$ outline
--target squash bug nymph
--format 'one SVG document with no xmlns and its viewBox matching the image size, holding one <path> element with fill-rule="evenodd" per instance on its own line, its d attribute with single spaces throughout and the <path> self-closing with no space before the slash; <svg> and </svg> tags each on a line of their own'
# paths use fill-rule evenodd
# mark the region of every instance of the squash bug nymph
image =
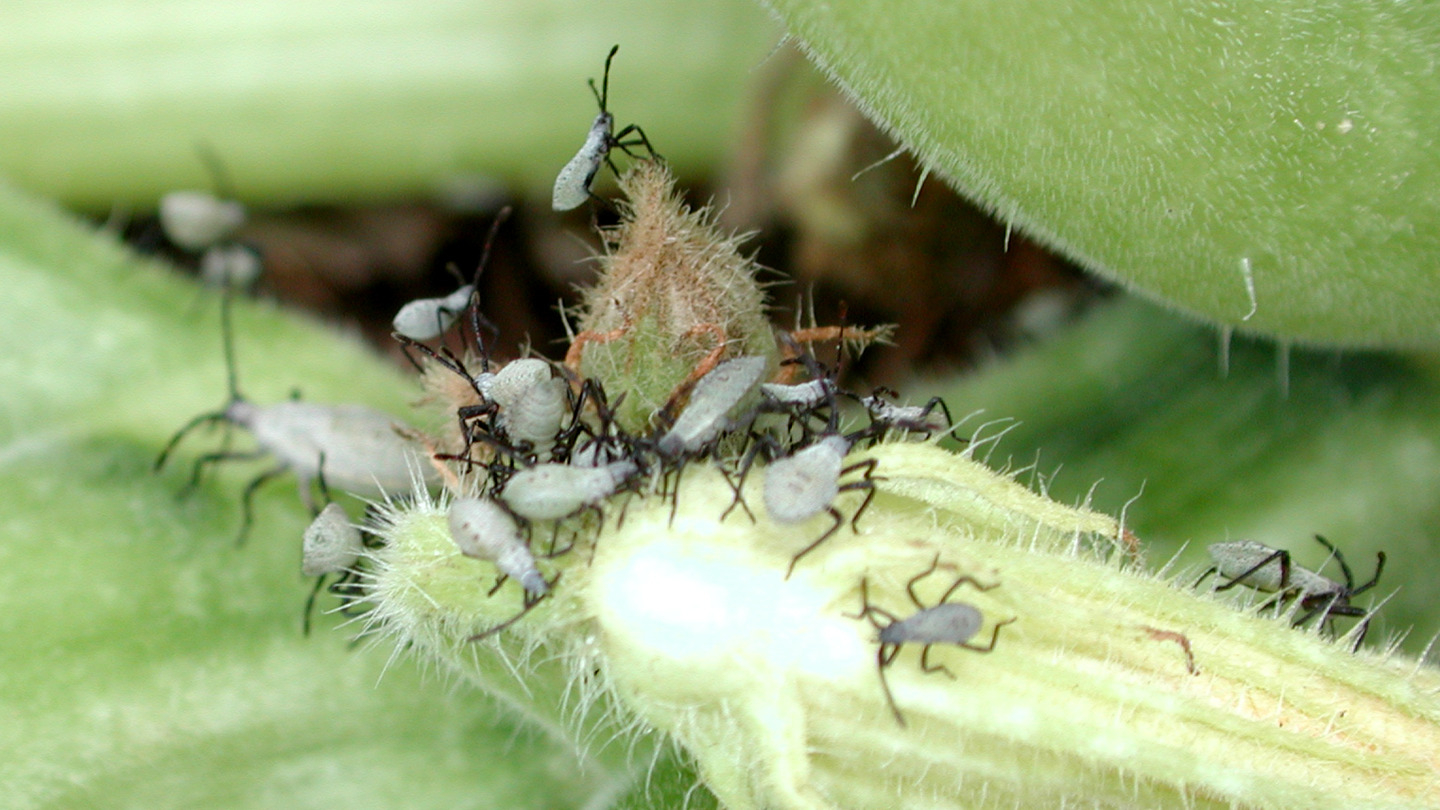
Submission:
<svg viewBox="0 0 1440 810">
<path fill-rule="evenodd" d="M 612 171 L 616 171 L 609 158 L 610 151 L 616 147 L 630 155 L 629 147 L 644 146 L 653 158 L 659 158 L 644 132 L 638 125 L 630 124 L 615 133 L 613 116 L 608 110 L 608 80 L 611 63 L 620 46 L 616 44 L 607 55 L 601 87 L 598 91 L 592 78 L 589 83 L 600 109 L 581 148 L 557 175 L 552 194 L 552 206 L 555 211 L 567 211 L 579 207 L 591 196 L 591 185 L 602 164 L 610 164 Z M 624 140 L 629 135 L 637 136 L 631 140 Z"/>
<path fill-rule="evenodd" d="M 939 558 L 937 553 L 930 568 L 907 581 L 906 590 L 918 611 L 909 617 L 902 619 L 872 604 L 868 596 L 868 579 L 862 578 L 861 585 L 862 608 L 859 614 L 847 614 L 847 618 L 868 619 L 878 630 L 877 672 L 886 698 L 897 721 L 903 728 L 906 724 L 889 687 L 884 671 L 893 663 L 904 643 L 917 643 L 922 645 L 920 660 L 922 671 L 926 673 L 941 672 L 953 679 L 955 675 L 943 665 L 931 665 L 928 661 L 928 653 L 934 644 L 950 644 L 981 653 L 993 652 L 1001 627 L 1016 621 L 1018 617 L 996 623 L 988 644 L 983 645 L 969 643 L 983 625 L 983 615 L 979 609 L 966 603 L 946 601 L 960 586 L 967 583 L 982 592 L 998 587 L 999 583 L 985 585 L 967 575 L 959 576 L 933 606 L 926 607 L 915 593 L 914 584 L 937 571 Z M 886 620 L 882 625 L 877 616 Z"/>
</svg>

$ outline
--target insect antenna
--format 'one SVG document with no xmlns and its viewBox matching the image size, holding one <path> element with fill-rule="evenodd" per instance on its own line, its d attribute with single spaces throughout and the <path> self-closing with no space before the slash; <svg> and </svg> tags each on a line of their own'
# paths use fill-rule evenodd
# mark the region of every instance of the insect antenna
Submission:
<svg viewBox="0 0 1440 810">
<path fill-rule="evenodd" d="M 227 391 L 229 395 L 229 403 L 237 402 L 243 399 L 238 390 L 238 374 L 234 343 L 233 317 L 232 313 L 233 305 L 233 294 L 227 286 L 221 293 L 221 317 L 222 347 L 227 377 Z"/>
<path fill-rule="evenodd" d="M 197 140 L 194 145 L 197 154 L 210 176 L 216 192 L 218 196 L 224 199 L 234 200 L 238 199 L 232 179 L 218 153 L 208 141 L 202 140 Z"/>
<path fill-rule="evenodd" d="M 588 83 L 597 101 L 601 113 L 607 113 L 608 89 L 608 79 L 612 61 L 620 46 L 616 43 L 609 52 L 606 59 L 602 80 L 601 89 L 597 90 L 593 78 L 589 79 Z"/>
<path fill-rule="evenodd" d="M 480 313 L 480 279 L 489 262 L 493 247 L 501 226 L 512 214 L 513 208 L 507 205 L 500 209 L 493 220 L 471 282 L 471 295 L 469 303 L 470 326 L 476 349 L 482 360 L 481 372 L 489 372 L 489 358 L 481 332 L 482 328 L 491 335 L 492 339 L 498 339 L 498 328 Z"/>
<path fill-rule="evenodd" d="M 1314 536 L 1316 540 L 1330 551 L 1331 555 L 1340 566 L 1344 577 L 1345 587 L 1346 591 L 1353 594 L 1354 583 L 1353 574 L 1345 559 L 1343 553 L 1323 536 L 1316 534 Z"/>
<path fill-rule="evenodd" d="M 231 311 L 232 291 L 227 287 L 222 290 L 221 301 L 222 350 L 226 367 L 228 399 L 225 406 L 215 411 L 204 413 L 193 418 L 184 425 L 169 439 L 154 463 L 153 470 L 157 472 L 164 468 L 169 456 L 185 436 L 198 427 L 209 424 L 222 423 L 226 428 L 220 454 L 227 456 L 231 437 L 229 427 L 231 423 L 227 413 L 230 405 L 242 400 L 238 390 L 237 374 L 233 341 L 233 332 Z"/>
</svg>

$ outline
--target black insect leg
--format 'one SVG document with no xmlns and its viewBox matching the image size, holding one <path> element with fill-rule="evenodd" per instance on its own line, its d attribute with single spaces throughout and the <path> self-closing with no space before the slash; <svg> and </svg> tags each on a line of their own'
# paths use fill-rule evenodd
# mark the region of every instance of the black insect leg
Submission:
<svg viewBox="0 0 1440 810">
<path fill-rule="evenodd" d="M 318 594 L 324 583 L 326 576 L 322 575 L 317 577 L 314 585 L 310 591 L 305 604 L 302 616 L 302 635 L 307 638 L 310 635 L 311 627 L 311 619 L 314 607 Z"/>
<path fill-rule="evenodd" d="M 886 668 L 892 664 L 900 649 L 900 644 L 891 645 L 882 642 L 877 651 L 877 673 L 887 702 L 900 726 L 905 727 L 906 723 L 894 699 L 885 674 Z M 893 624 L 899 621 L 898 617 L 871 604 L 868 599 L 868 578 L 862 578 L 861 589 L 862 604 L 860 612 L 856 614 L 842 614 L 845 618 L 866 619 L 878 630 L 884 631 L 885 625 L 875 618 L 877 614 Z"/>
<path fill-rule="evenodd" d="M 1348 596 L 1352 597 L 1368 590 L 1377 585 L 1386 561 L 1386 555 L 1382 552 L 1377 552 L 1377 561 L 1375 571 L 1370 581 L 1356 588 L 1348 590 Z"/>
<path fill-rule="evenodd" d="M 202 425 L 227 421 L 225 411 L 220 411 L 199 415 L 188 422 L 174 434 L 164 447 L 154 463 L 153 470 L 157 472 L 163 468 L 170 454 L 179 443 L 189 432 Z"/>
<path fill-rule="evenodd" d="M 946 422 L 946 430 L 948 431 L 954 427 L 954 422 L 947 404 L 941 397 L 935 396 L 930 399 L 922 411 L 922 417 L 927 416 L 938 406 L 945 418 Z"/>
<path fill-rule="evenodd" d="M 289 468 L 283 464 L 261 473 L 247 485 L 242 495 L 242 524 L 236 540 L 236 546 L 243 545 L 253 521 L 253 497 L 260 486 L 286 472 Z"/>
<path fill-rule="evenodd" d="M 1344 577 L 1345 586 L 1345 590 L 1348 594 L 1353 591 L 1354 585 L 1352 572 L 1347 563 L 1342 552 L 1322 536 L 1318 534 L 1314 535 L 1315 540 L 1325 547 L 1340 566 Z M 1319 571 L 1322 569 L 1318 568 L 1315 570 Z"/>
<path fill-rule="evenodd" d="M 917 609 L 924 610 L 925 606 L 918 597 L 914 590 L 914 586 L 921 580 L 933 574 L 938 568 L 939 553 L 937 552 L 932 560 L 932 564 L 924 571 L 908 580 L 906 584 L 906 590 L 910 598 Z"/>
<path fill-rule="evenodd" d="M 675 470 L 673 480 L 673 485 L 674 489 L 671 493 L 671 498 L 672 504 L 667 524 L 667 528 L 673 528 L 673 523 L 676 517 L 678 510 L 678 495 L 680 487 L 680 481 L 686 465 L 682 462 Z M 664 494 L 662 491 L 662 499 Z"/>
<path fill-rule="evenodd" d="M 966 575 L 958 578 L 947 590 L 941 597 L 937 604 L 942 604 L 948 601 L 949 597 L 962 585 L 968 583 L 978 591 L 988 591 L 998 586 L 999 582 L 986 585 L 981 583 L 972 577 Z"/>
<path fill-rule="evenodd" d="M 655 150 L 641 127 L 635 124 L 629 124 L 611 136 L 610 144 L 614 148 L 618 148 L 628 156 L 634 158 L 634 154 L 630 151 L 630 147 L 643 146 L 652 160 L 663 161 L 663 157 Z M 637 139 L 625 141 L 625 137 L 632 134 L 636 135 Z"/>
<path fill-rule="evenodd" d="M 501 623 L 479 633 L 468 637 L 466 641 L 473 642 L 479 641 L 501 632 L 517 622 L 551 593 L 560 580 L 561 575 L 557 574 L 554 580 L 547 583 L 550 589 L 548 593 L 533 597 L 529 592 L 525 593 L 522 601 L 523 607 L 517 614 Z"/>
<path fill-rule="evenodd" d="M 861 505 L 852 516 L 851 521 L 852 531 L 858 531 L 858 519 L 868 507 L 875 496 L 876 492 L 874 484 L 876 480 L 873 475 L 874 471 L 878 465 L 878 459 L 871 458 L 845 468 L 840 472 L 842 476 L 859 469 L 864 469 L 863 478 L 858 481 L 848 483 L 839 487 L 839 491 L 853 491 L 861 489 L 868 490 Z"/>
<path fill-rule="evenodd" d="M 187 495 L 199 486 L 205 467 L 218 463 L 235 460 L 253 460 L 265 457 L 267 452 L 261 450 L 242 452 L 219 452 L 206 454 L 198 458 L 193 465 L 190 477 L 186 485 L 181 491 L 182 496 Z"/>
<path fill-rule="evenodd" d="M 753 524 L 757 522 L 753 513 L 749 508 L 743 497 L 742 490 L 744 484 L 745 472 L 741 472 L 734 480 L 729 473 L 722 468 L 720 472 L 726 483 L 732 490 L 733 494 L 732 503 L 721 513 L 720 522 L 724 521 L 737 505 L 742 508 Z"/>
<path fill-rule="evenodd" d="M 785 579 L 788 580 L 792 574 L 795 567 L 799 560 L 814 550 L 831 536 L 837 532 L 844 522 L 844 518 L 834 506 L 828 506 L 825 511 L 833 517 L 834 521 L 833 525 L 815 540 L 804 548 L 792 558 L 786 572 Z"/>
<path fill-rule="evenodd" d="M 1224 591 L 1243 583 L 1245 579 L 1261 570 L 1274 561 L 1279 560 L 1281 573 L 1277 592 L 1282 593 L 1289 589 L 1291 559 L 1288 551 L 1282 549 L 1275 551 L 1247 570 L 1224 584 L 1216 587 L 1215 591 Z"/>
</svg>

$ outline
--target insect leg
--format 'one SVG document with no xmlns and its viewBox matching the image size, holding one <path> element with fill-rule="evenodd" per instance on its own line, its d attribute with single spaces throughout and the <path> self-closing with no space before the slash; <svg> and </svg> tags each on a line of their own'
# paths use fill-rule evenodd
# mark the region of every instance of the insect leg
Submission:
<svg viewBox="0 0 1440 810">
<path fill-rule="evenodd" d="M 328 486 L 325 475 L 325 466 L 326 456 L 323 451 L 319 454 L 316 478 L 321 495 L 324 501 L 327 505 L 333 502 Z M 312 502 L 310 506 L 314 516 L 318 516 L 319 511 Z M 307 496 L 311 494 L 308 487 L 302 486 L 302 492 Z"/>
<path fill-rule="evenodd" d="M 868 578 L 862 577 L 861 588 L 862 605 L 859 614 L 841 614 L 846 618 L 857 619 L 868 619 L 877 630 L 882 629 L 882 625 L 873 617 L 877 614 L 894 623 L 899 621 L 898 617 L 870 603 L 868 599 Z"/>
<path fill-rule="evenodd" d="M 796 565 L 800 559 L 815 549 L 833 534 L 837 532 L 844 522 L 843 517 L 835 507 L 830 506 L 825 509 L 834 519 L 833 525 L 815 540 L 808 545 L 792 558 L 785 575 L 786 581 L 790 578 Z"/>
<path fill-rule="evenodd" d="M 738 503 L 755 524 L 755 517 L 744 500 L 742 493 L 744 483 L 758 455 L 764 452 L 766 459 L 773 459 L 780 449 L 774 441 L 767 436 L 755 436 L 754 441 L 741 464 L 739 472 L 738 481 L 732 483 L 728 474 L 722 468 L 721 472 L 734 491 L 735 497 L 731 504 L 720 516 L 722 523 Z"/>
<path fill-rule="evenodd" d="M 486 597 L 492 597 L 499 590 L 508 579 L 508 574 L 500 573 L 495 583 L 487 592 Z"/>
<path fill-rule="evenodd" d="M 282 464 L 260 474 L 247 485 L 242 495 L 242 524 L 236 540 L 236 546 L 243 545 L 253 520 L 253 497 L 260 486 L 286 472 L 289 468 Z"/>
<path fill-rule="evenodd" d="M 926 673 L 942 672 L 953 680 L 957 678 L 948 668 L 943 665 L 930 665 L 928 661 L 928 654 L 933 645 L 928 643 L 922 647 L 920 659 L 921 670 Z"/>
<path fill-rule="evenodd" d="M 940 396 L 935 396 L 928 401 L 921 412 L 922 417 L 927 416 L 937 407 L 939 407 L 946 420 L 947 431 L 954 426 L 953 418 L 945 401 Z"/>
<path fill-rule="evenodd" d="M 903 728 L 907 725 L 889 687 L 885 672 L 886 668 L 893 662 L 896 653 L 898 653 L 899 645 L 892 645 L 890 655 L 886 657 L 886 644 L 881 644 L 877 654 L 877 673 L 886 699 L 898 724 Z"/>
<path fill-rule="evenodd" d="M 1000 583 L 994 583 L 987 585 L 981 583 L 970 576 L 965 575 L 958 578 L 941 597 L 936 604 L 942 604 L 948 601 L 949 597 L 963 584 L 968 583 L 977 590 L 982 591 L 988 591 L 998 586 Z"/>
<path fill-rule="evenodd" d="M 1342 552 L 1321 535 L 1314 535 L 1315 540 L 1328 549 L 1332 557 L 1337 561 L 1341 568 L 1344 578 L 1346 591 L 1349 592 L 1354 588 L 1353 575 L 1346 561 Z"/>
<path fill-rule="evenodd" d="M 531 610 L 553 592 L 554 586 L 561 580 L 558 573 L 553 581 L 548 582 L 549 589 L 546 593 L 532 597 L 528 591 L 523 599 L 523 607 L 516 615 L 495 626 L 467 638 L 467 641 L 472 642 L 482 640 L 500 632 L 517 622 Z"/>
<path fill-rule="evenodd" d="M 914 605 L 919 609 L 924 610 L 925 606 L 920 600 L 914 590 L 914 587 L 917 582 L 933 574 L 938 568 L 939 553 L 937 552 L 933 558 L 931 566 L 921 573 L 911 578 L 906 585 L 906 590 Z"/>
<path fill-rule="evenodd" d="M 325 574 L 317 577 L 314 585 L 310 591 L 303 610 L 302 619 L 302 635 L 308 638 L 311 628 L 311 618 L 317 597 L 326 577 Z"/>
<path fill-rule="evenodd" d="M 194 429 L 204 424 L 210 424 L 226 421 L 225 411 L 221 411 L 199 415 L 188 422 L 174 434 L 164 447 L 154 463 L 153 470 L 157 472 L 163 468 L 170 454 L 182 439 L 186 435 Z"/>
<path fill-rule="evenodd" d="M 252 460 L 261 458 L 267 455 L 263 449 L 245 452 L 219 452 L 206 454 L 198 458 L 193 465 L 191 475 L 181 494 L 187 494 L 195 489 L 199 484 L 206 466 L 230 460 Z"/>
<path fill-rule="evenodd" d="M 1266 567 L 1271 562 L 1279 560 L 1281 572 L 1277 592 L 1283 592 L 1289 588 L 1291 556 L 1287 550 L 1280 549 L 1265 557 L 1258 563 L 1234 578 L 1229 582 L 1216 588 L 1215 591 L 1224 591 L 1242 583 L 1245 579 Z"/>
<path fill-rule="evenodd" d="M 852 531 L 858 532 L 858 521 L 860 517 L 868 507 L 876 494 L 873 474 L 878 464 L 878 459 L 871 458 L 846 468 L 840 472 L 842 476 L 858 469 L 864 468 L 862 480 L 849 483 L 839 487 L 839 491 L 851 491 L 861 489 L 868 490 L 861 505 L 852 516 L 851 521 Z"/>
<path fill-rule="evenodd" d="M 521 619 L 546 596 L 542 596 L 532 602 L 527 600 L 519 612 L 510 618 L 494 626 L 467 638 L 468 642 L 476 642 L 503 631 Z"/>
<path fill-rule="evenodd" d="M 988 653 L 992 652 L 997 641 L 1000 630 L 1002 627 L 1017 621 L 1018 617 L 1013 617 L 1005 621 L 996 624 L 992 633 L 992 637 L 987 645 L 983 646 L 966 643 L 962 643 L 958 645 L 970 650 L 983 653 Z"/>
<path fill-rule="evenodd" d="M 641 127 L 635 124 L 629 124 L 614 134 L 611 140 L 611 146 L 620 149 L 629 157 L 634 158 L 633 154 L 628 147 L 643 146 L 652 160 L 661 161 L 665 159 L 656 151 Z M 632 134 L 637 135 L 638 139 L 627 141 L 622 140 L 627 136 Z"/>
</svg>

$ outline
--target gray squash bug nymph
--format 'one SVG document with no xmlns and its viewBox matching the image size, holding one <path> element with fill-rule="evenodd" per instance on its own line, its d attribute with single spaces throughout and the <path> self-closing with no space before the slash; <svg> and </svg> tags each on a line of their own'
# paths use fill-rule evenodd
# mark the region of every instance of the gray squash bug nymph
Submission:
<svg viewBox="0 0 1440 810">
<path fill-rule="evenodd" d="M 780 365 L 803 364 L 812 379 L 798 383 L 782 383 L 768 382 L 760 384 L 761 401 L 759 411 L 790 414 L 792 427 L 798 424 L 805 430 L 811 430 L 810 420 L 822 418 L 830 432 L 836 432 L 836 400 L 841 391 L 835 377 L 839 372 L 839 367 L 828 373 L 818 362 L 812 353 L 787 333 L 776 334 L 783 351 L 791 357 Z M 837 342 L 837 362 L 844 363 L 844 340 Z"/>
<path fill-rule="evenodd" d="M 660 437 L 657 447 L 662 456 L 673 458 L 699 454 L 718 437 L 727 426 L 730 414 L 759 383 L 765 372 L 768 360 L 759 356 L 745 356 L 721 363 L 698 380 L 691 391 L 689 401 L 669 429 Z"/>
<path fill-rule="evenodd" d="M 900 405 L 886 400 L 883 396 L 897 397 L 896 391 L 882 387 L 860 401 L 870 415 L 871 425 L 866 432 L 866 436 L 880 442 L 890 430 L 895 430 L 908 433 L 921 433 L 928 437 L 933 434 L 950 430 L 954 422 L 945 401 L 936 395 L 922 405 Z M 943 423 L 938 419 L 943 415 Z"/>
<path fill-rule="evenodd" d="M 835 521 L 827 530 L 793 557 L 786 573 L 787 580 L 799 560 L 819 546 L 843 525 L 844 519 L 832 503 L 841 491 L 866 490 L 865 499 L 851 518 L 852 531 L 875 495 L 873 473 L 878 463 L 876 459 L 869 459 L 847 467 L 843 461 L 851 446 L 850 440 L 838 434 L 827 434 L 811 445 L 773 462 L 764 469 L 763 497 L 769 517 L 777 523 L 788 524 L 799 523 L 822 513 L 828 513 Z M 856 470 L 863 470 L 863 479 L 840 485 L 841 476 Z"/>
<path fill-rule="evenodd" d="M 1373 578 L 1363 585 L 1355 586 L 1352 572 L 1340 551 L 1318 533 L 1314 539 L 1330 551 L 1342 570 L 1345 579 L 1342 583 L 1293 563 L 1289 552 L 1249 540 L 1232 541 L 1210 545 L 1207 550 L 1214 563 L 1194 584 L 1196 588 L 1213 573 L 1230 580 L 1213 588 L 1217 593 L 1241 585 L 1263 592 L 1277 594 L 1261 606 L 1279 605 L 1297 599 L 1303 612 L 1291 626 L 1301 626 L 1318 614 L 1324 623 L 1334 616 L 1362 617 L 1361 628 L 1351 649 L 1357 649 L 1368 631 L 1370 615 L 1366 609 L 1350 604 L 1350 599 L 1374 587 L 1378 582 L 1386 560 L 1384 552 L 1377 552 L 1377 562 Z"/>
<path fill-rule="evenodd" d="M 256 450 L 236 452 L 225 449 L 200 456 L 193 465 L 187 491 L 197 486 L 206 466 L 230 460 L 272 458 L 278 463 L 249 482 L 242 498 L 243 520 L 237 542 L 243 542 L 253 519 L 253 496 L 262 484 L 288 471 L 296 476 L 302 501 L 312 513 L 317 511 L 310 485 L 319 478 L 343 491 L 363 497 L 380 498 L 392 493 L 409 491 L 418 476 L 431 486 L 439 479 L 424 453 L 399 432 L 408 428 L 389 414 L 361 405 L 330 405 L 292 401 L 268 405 L 253 404 L 238 393 L 231 333 L 230 296 L 222 298 L 222 326 L 230 399 L 224 408 L 195 417 L 174 434 L 156 460 L 155 470 L 159 472 L 184 436 L 199 426 L 221 423 L 238 426 L 251 434 L 257 446 Z"/>
<path fill-rule="evenodd" d="M 973 644 L 969 641 L 979 632 L 984 620 L 980 610 L 969 604 L 947 601 L 960 586 L 967 583 L 982 592 L 998 587 L 999 583 L 984 585 L 969 576 L 959 576 L 933 606 L 927 607 L 921 602 L 914 589 L 915 583 L 937 571 L 939 557 L 938 553 L 929 568 L 908 581 L 906 590 L 918 611 L 909 617 L 902 619 L 872 604 L 868 596 L 868 579 L 861 578 L 862 609 L 858 614 L 847 614 L 848 618 L 869 620 L 878 630 L 877 672 L 886 698 L 898 723 L 903 727 L 906 723 L 889 687 L 884 671 L 894 662 L 902 645 L 912 643 L 921 644 L 920 664 L 924 673 L 941 672 L 954 680 L 955 675 L 943 665 L 929 665 L 928 652 L 934 644 L 949 644 L 980 653 L 993 652 L 1001 628 L 1016 621 L 1018 617 L 999 622 L 994 627 L 990 641 L 985 645 Z M 883 625 L 875 616 L 885 619 Z"/>
<path fill-rule="evenodd" d="M 797 410 L 804 411 L 813 410 L 832 401 L 839 389 L 835 382 L 827 377 L 820 377 L 808 381 L 794 384 L 772 383 L 761 383 L 760 389 L 769 409 L 776 410 Z"/>
<path fill-rule="evenodd" d="M 638 464 L 629 460 L 620 460 L 598 467 L 583 467 L 553 463 L 540 464 L 520 471 L 511 476 L 499 496 L 514 513 L 526 519 L 538 521 L 563 519 L 588 508 L 593 508 L 613 494 L 639 471 Z"/>
<path fill-rule="evenodd" d="M 630 155 L 629 147 L 644 146 L 652 158 L 659 158 L 642 129 L 634 124 L 627 125 L 618 132 L 614 132 L 614 117 L 608 110 L 608 79 L 611 63 L 620 46 L 615 45 L 607 55 L 601 87 L 598 91 L 592 79 L 588 82 L 600 109 L 581 148 L 557 175 L 552 194 L 552 208 L 556 211 L 567 211 L 579 207 L 591 196 L 591 185 L 602 164 L 610 164 L 613 172 L 615 168 L 608 155 L 612 149 L 618 148 Z M 632 134 L 637 137 L 628 141 L 624 139 Z"/>
</svg>

